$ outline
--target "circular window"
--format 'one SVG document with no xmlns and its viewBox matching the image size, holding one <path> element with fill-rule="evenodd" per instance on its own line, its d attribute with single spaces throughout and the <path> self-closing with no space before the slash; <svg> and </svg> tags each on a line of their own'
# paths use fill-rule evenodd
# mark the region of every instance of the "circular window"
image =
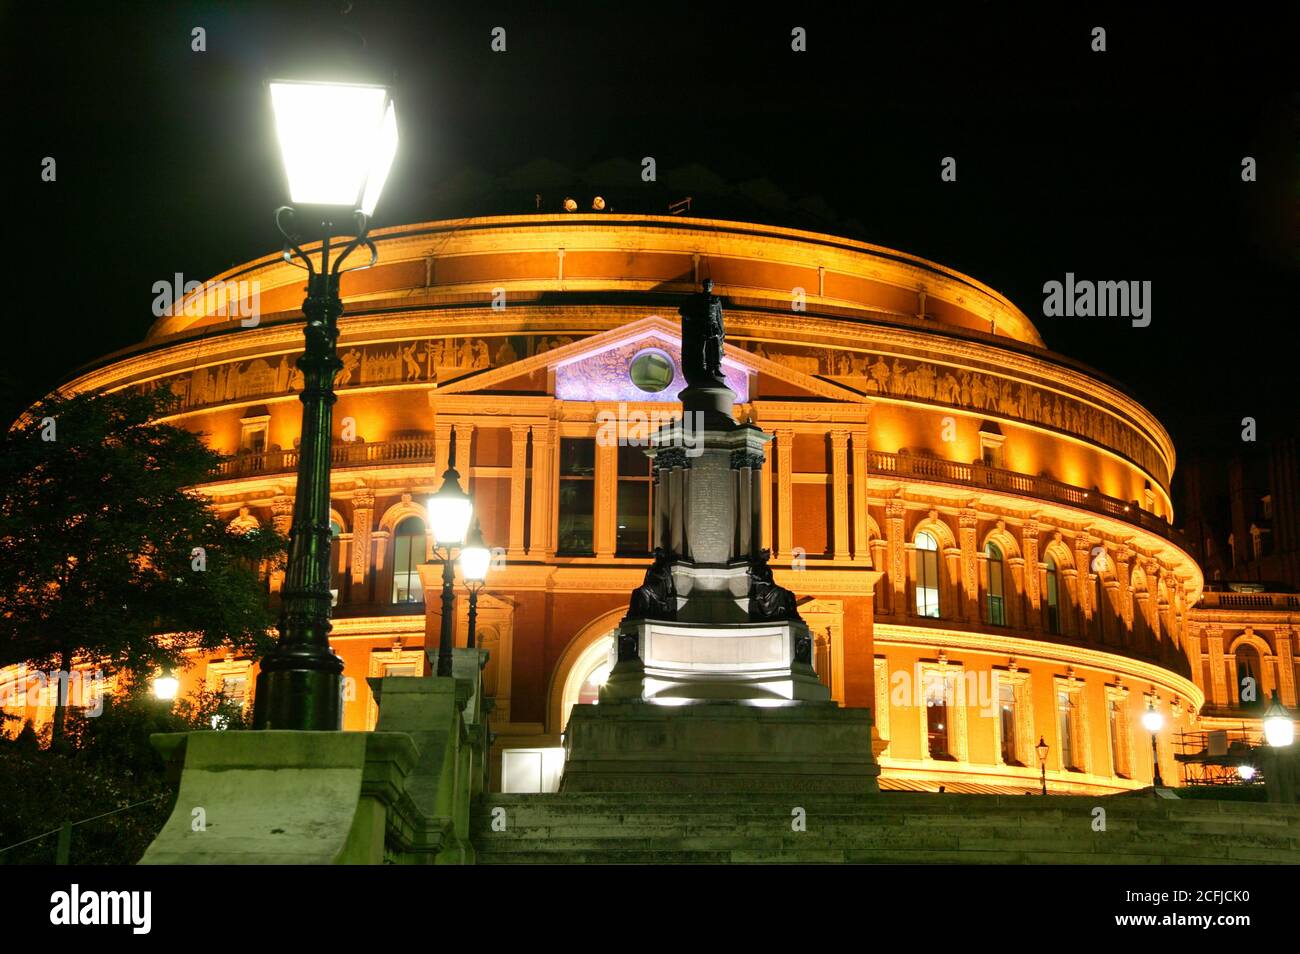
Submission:
<svg viewBox="0 0 1300 954">
<path fill-rule="evenodd" d="M 629 375 L 633 384 L 642 391 L 650 393 L 660 392 L 669 386 L 674 378 L 675 370 L 671 359 L 661 351 L 651 351 L 647 350 L 640 353 L 633 358 L 629 366 Z"/>
</svg>

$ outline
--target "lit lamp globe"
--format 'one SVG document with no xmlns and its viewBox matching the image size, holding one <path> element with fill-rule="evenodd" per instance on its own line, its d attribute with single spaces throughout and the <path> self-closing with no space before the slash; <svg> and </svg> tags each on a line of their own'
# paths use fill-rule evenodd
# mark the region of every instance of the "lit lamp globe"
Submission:
<svg viewBox="0 0 1300 954">
<path fill-rule="evenodd" d="M 491 561 L 491 552 L 485 544 L 478 522 L 476 521 L 470 530 L 460 555 L 460 561 L 463 577 L 467 583 L 482 584 L 486 579 Z"/>
<path fill-rule="evenodd" d="M 1237 774 L 1243 781 L 1248 782 L 1252 780 L 1256 774 L 1256 770 L 1252 765 L 1244 764 L 1237 767 Z"/>
<path fill-rule="evenodd" d="M 1144 729 L 1153 734 L 1157 733 L 1163 728 L 1164 722 L 1164 716 L 1152 703 L 1142 715 L 1141 720 Z"/>
<path fill-rule="evenodd" d="M 1294 741 L 1294 722 L 1291 713 L 1281 704 L 1276 690 L 1273 690 L 1271 704 L 1265 712 L 1263 719 L 1263 726 L 1266 740 L 1271 747 L 1278 748 L 1290 746 Z"/>
<path fill-rule="evenodd" d="M 430 527 L 437 545 L 445 547 L 459 546 L 465 539 L 473 512 L 472 499 L 460 488 L 459 475 L 452 466 L 444 474 L 442 487 L 428 499 L 427 506 Z"/>
<path fill-rule="evenodd" d="M 179 681 L 174 674 L 173 670 L 167 669 L 154 678 L 152 685 L 153 692 L 156 698 L 163 701 L 170 701 L 176 698 L 179 688 Z"/>
<path fill-rule="evenodd" d="M 278 80 L 269 84 L 277 136 L 292 202 L 296 204 L 360 209 L 367 217 L 372 215 L 396 155 L 398 138 L 394 104 L 387 87 L 376 85 Z"/>
</svg>

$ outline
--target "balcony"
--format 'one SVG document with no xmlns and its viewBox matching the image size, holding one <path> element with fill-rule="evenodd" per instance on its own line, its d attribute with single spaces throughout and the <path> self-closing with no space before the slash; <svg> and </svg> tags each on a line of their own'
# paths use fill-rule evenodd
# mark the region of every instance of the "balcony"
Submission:
<svg viewBox="0 0 1300 954">
<path fill-rule="evenodd" d="M 1143 510 L 1134 502 L 1128 502 L 1102 494 L 1094 490 L 1086 490 L 1043 476 L 1033 476 L 986 466 L 978 463 L 969 464 L 915 455 L 868 451 L 869 474 L 880 477 L 915 477 L 923 480 L 1009 493 L 1067 505 L 1126 522 L 1163 537 L 1183 549 L 1187 549 L 1181 532 L 1163 519 Z"/>
<path fill-rule="evenodd" d="M 384 463 L 433 463 L 435 455 L 435 442 L 432 437 L 403 439 L 383 442 L 367 443 L 361 441 L 333 444 L 331 451 L 331 464 L 333 468 Z M 226 479 L 250 476 L 257 476 L 296 471 L 300 453 L 296 448 L 291 450 L 270 450 L 258 452 L 241 452 L 223 462 L 220 469 L 221 477 Z"/>
<path fill-rule="evenodd" d="M 1204 608 L 1295 611 L 1300 609 L 1300 595 L 1280 593 L 1234 592 L 1215 592 L 1206 590 L 1196 608 Z"/>
<path fill-rule="evenodd" d="M 1183 534 L 1163 519 L 1143 510 L 1136 504 L 1066 484 L 1048 477 L 1027 475 L 977 464 L 967 464 L 934 458 L 869 450 L 868 465 L 872 477 L 913 477 L 923 480 L 1008 493 L 1067 505 L 1123 521 L 1163 537 L 1185 550 Z M 358 442 L 334 444 L 331 453 L 331 465 L 335 468 L 381 464 L 432 464 L 436 458 L 434 437 L 417 437 L 370 443 Z M 298 450 L 294 449 L 239 453 L 222 463 L 220 473 L 226 479 L 294 472 L 298 463 Z M 1225 596 L 1255 596 L 1259 594 L 1217 594 Z"/>
</svg>

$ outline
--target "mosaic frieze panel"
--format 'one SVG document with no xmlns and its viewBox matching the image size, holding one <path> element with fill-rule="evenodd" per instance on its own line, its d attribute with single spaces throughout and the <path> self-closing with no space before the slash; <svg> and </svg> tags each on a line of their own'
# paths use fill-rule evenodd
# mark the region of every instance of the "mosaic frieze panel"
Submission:
<svg viewBox="0 0 1300 954">
<path fill-rule="evenodd" d="M 343 366 L 334 380 L 336 388 L 412 382 L 444 383 L 474 371 L 500 366 L 572 343 L 570 336 L 505 336 L 492 338 L 459 338 L 425 339 L 391 344 L 344 347 L 339 351 Z M 170 387 L 180 399 L 182 410 L 252 398 L 267 398 L 302 390 L 302 373 L 296 368 L 297 353 L 269 360 L 260 358 L 233 362 L 166 377 L 150 383 L 148 387 Z"/>
<path fill-rule="evenodd" d="M 947 368 L 916 360 L 885 357 L 856 352 L 790 347 L 775 349 L 761 343 L 745 343 L 752 353 L 804 373 L 826 376 L 863 392 L 954 406 L 1039 424 L 1081 436 L 1121 453 L 1153 474 L 1164 485 L 1169 478 L 1159 454 L 1140 434 L 1110 415 L 1086 403 L 993 374 Z"/>
</svg>

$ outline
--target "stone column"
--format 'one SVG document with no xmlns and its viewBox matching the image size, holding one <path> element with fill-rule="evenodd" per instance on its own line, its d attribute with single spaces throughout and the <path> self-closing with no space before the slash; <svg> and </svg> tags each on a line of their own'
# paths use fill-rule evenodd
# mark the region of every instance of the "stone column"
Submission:
<svg viewBox="0 0 1300 954">
<path fill-rule="evenodd" d="M 791 558 L 793 548 L 792 491 L 792 454 L 793 432 L 790 428 L 778 428 L 775 432 L 777 479 L 777 504 L 778 520 L 776 557 L 783 559 Z"/>
<path fill-rule="evenodd" d="M 775 449 L 774 447 L 765 454 L 765 460 L 761 470 L 757 476 L 760 482 L 761 490 L 759 497 L 760 507 L 760 533 L 761 547 L 770 551 L 774 549 L 773 536 L 773 495 L 772 490 Z"/>
<path fill-rule="evenodd" d="M 968 508 L 959 511 L 959 537 L 961 570 L 960 575 L 963 593 L 961 600 L 963 617 L 967 620 L 977 622 L 981 620 L 979 601 L 979 584 L 977 546 L 978 513 L 974 510 Z"/>
<path fill-rule="evenodd" d="M 528 437 L 530 426 L 526 424 L 512 424 L 510 428 L 511 434 L 511 494 L 510 501 L 508 559 L 515 560 L 522 558 L 525 551 L 525 523 Z"/>
<path fill-rule="evenodd" d="M 612 557 L 616 549 L 616 531 L 617 443 L 597 441 L 595 461 L 595 492 L 596 504 L 594 538 L 594 550 L 597 557 Z"/>
<path fill-rule="evenodd" d="M 455 456 L 457 472 L 460 476 L 460 483 L 462 490 L 469 492 L 472 466 L 471 453 L 474 425 L 470 423 L 458 423 L 454 423 Z"/>
<path fill-rule="evenodd" d="M 1076 561 L 1077 601 L 1080 618 L 1080 629 L 1078 635 L 1086 639 L 1090 634 L 1089 624 L 1097 610 L 1094 599 L 1094 587 L 1092 579 L 1090 541 L 1086 534 L 1081 533 L 1074 537 L 1074 549 Z"/>
<path fill-rule="evenodd" d="M 1274 644 L 1279 696 L 1284 706 L 1294 710 L 1297 703 L 1294 658 L 1292 652 L 1292 627 L 1283 624 L 1274 627 Z"/>
<path fill-rule="evenodd" d="M 1027 602 L 1027 617 L 1028 629 L 1034 633 L 1042 630 L 1042 621 L 1041 597 L 1039 539 L 1040 525 L 1032 519 L 1025 522 L 1022 528 L 1022 550 L 1025 558 L 1024 591 Z"/>
<path fill-rule="evenodd" d="M 354 586 L 364 585 L 370 566 L 372 525 L 375 500 L 373 493 L 367 489 L 355 490 L 352 497 L 353 509 L 353 539 L 351 573 Z"/>
<path fill-rule="evenodd" d="M 1127 632 L 1128 642 L 1132 643 L 1135 630 L 1134 625 L 1134 603 L 1131 582 L 1131 566 L 1130 562 L 1134 557 L 1134 551 L 1125 547 L 1118 547 L 1114 555 L 1116 567 L 1116 575 L 1119 586 L 1119 599 L 1121 615 Z"/>
<path fill-rule="evenodd" d="M 1228 691 L 1224 662 L 1222 628 L 1217 625 L 1212 625 L 1206 628 L 1206 642 L 1209 653 L 1211 669 L 1211 687 L 1213 704 L 1220 707 L 1225 707 L 1231 704 L 1232 700 Z"/>
<path fill-rule="evenodd" d="M 852 465 L 853 537 L 853 559 L 858 562 L 871 562 L 872 557 L 869 536 L 868 479 L 868 432 L 864 430 L 853 430 L 851 459 Z"/>
<path fill-rule="evenodd" d="M 275 497 L 271 503 L 272 517 L 272 524 L 275 530 L 281 534 L 288 536 L 292 523 L 294 504 L 294 497 L 282 494 Z M 281 591 L 285 576 L 285 569 L 274 570 L 270 575 L 269 584 L 270 592 L 277 593 Z"/>
<path fill-rule="evenodd" d="M 907 579 L 904 528 L 906 506 L 904 501 L 897 499 L 890 499 L 885 504 L 886 522 L 887 572 L 890 583 L 890 599 L 889 612 L 893 617 L 902 618 L 906 613 L 906 583 Z"/>
<path fill-rule="evenodd" d="M 849 560 L 851 554 L 849 536 L 849 511 L 848 456 L 849 434 L 848 430 L 833 430 L 830 434 L 832 450 L 832 493 L 833 515 L 832 552 L 835 560 Z"/>
<path fill-rule="evenodd" d="M 436 480 L 439 487 L 441 486 L 441 479 L 449 463 L 452 429 L 452 425 L 448 423 L 435 423 L 435 462 Z"/>
<path fill-rule="evenodd" d="M 542 556 L 553 552 L 552 528 L 555 517 L 555 463 L 558 450 L 557 427 L 553 421 L 544 425 L 534 427 L 532 432 L 533 446 L 531 525 L 528 552 L 530 556 Z"/>
</svg>

